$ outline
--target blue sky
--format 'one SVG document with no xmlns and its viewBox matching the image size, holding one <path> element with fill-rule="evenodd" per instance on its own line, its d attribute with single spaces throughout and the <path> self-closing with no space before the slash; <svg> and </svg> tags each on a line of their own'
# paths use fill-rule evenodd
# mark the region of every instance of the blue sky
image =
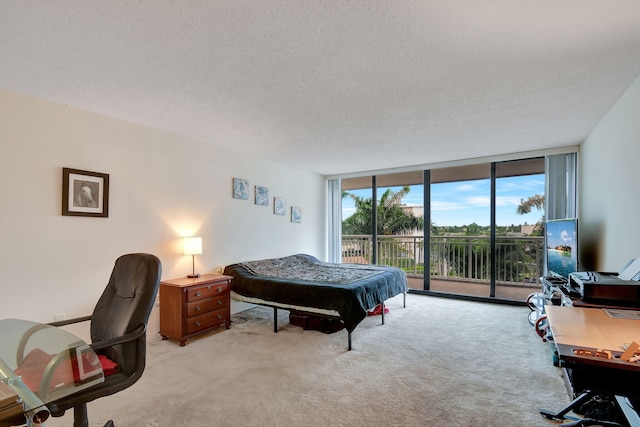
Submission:
<svg viewBox="0 0 640 427">
<path fill-rule="evenodd" d="M 433 184 L 431 188 L 432 222 L 437 226 L 467 225 L 475 222 L 482 226 L 488 226 L 490 222 L 490 179 Z M 526 224 L 534 224 L 542 218 L 544 212 L 534 209 L 528 215 L 517 215 L 516 211 L 521 199 L 525 199 L 536 194 L 544 195 L 544 174 L 503 178 L 498 178 L 496 185 L 496 221 L 498 225 L 503 226 Z M 422 185 L 411 186 L 411 192 L 402 200 L 404 204 L 412 206 L 423 206 L 422 194 L 423 190 Z M 344 198 L 343 203 L 343 221 L 355 211 L 351 198 Z M 371 197 L 371 190 L 357 190 L 351 192 L 362 197 Z M 378 189 L 378 197 L 384 192 L 386 189 Z M 396 192 L 401 187 L 390 187 Z"/>
</svg>

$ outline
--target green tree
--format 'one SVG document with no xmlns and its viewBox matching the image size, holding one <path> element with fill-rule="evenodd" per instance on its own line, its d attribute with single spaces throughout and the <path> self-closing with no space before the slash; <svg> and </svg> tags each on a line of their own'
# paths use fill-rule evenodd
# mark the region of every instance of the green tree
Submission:
<svg viewBox="0 0 640 427">
<path fill-rule="evenodd" d="M 401 205 L 401 201 L 410 191 L 410 186 L 405 186 L 400 190 L 395 192 L 388 188 L 381 196 L 376 210 L 377 226 L 377 235 L 396 235 L 406 231 L 417 230 L 423 230 L 424 226 L 424 220 L 403 209 Z M 366 198 L 347 192 L 343 192 L 342 197 L 352 197 L 356 210 L 350 217 L 344 220 L 342 230 L 344 234 L 371 234 L 372 224 L 372 215 L 373 205 L 372 198 Z"/>
<path fill-rule="evenodd" d="M 517 214 L 523 215 L 531 212 L 534 207 L 538 210 L 544 209 L 544 196 L 537 194 L 532 196 L 525 200 L 521 199 L 520 203 L 516 210 Z"/>
<path fill-rule="evenodd" d="M 544 210 L 545 197 L 542 195 L 537 194 L 530 197 L 526 200 L 522 199 L 516 211 L 517 214 L 523 215 L 531 212 L 533 208 L 540 210 Z M 545 218 L 544 214 L 542 216 L 534 226 L 531 236 L 544 236 L 544 228 Z M 531 248 L 520 255 L 524 261 L 530 263 L 535 261 L 535 257 L 531 257 Z M 538 262 L 538 270 L 542 272 L 542 257 L 539 257 Z"/>
<path fill-rule="evenodd" d="M 466 230 L 465 235 L 470 236 L 477 236 L 481 235 L 482 231 L 482 227 L 476 223 L 475 222 L 473 223 L 468 225 Z"/>
<path fill-rule="evenodd" d="M 520 215 L 529 214 L 534 207 L 538 210 L 544 210 L 544 205 L 545 199 L 543 195 L 536 194 L 532 196 L 527 199 L 521 199 L 520 203 L 516 209 L 516 213 Z M 544 225 L 544 214 L 540 220 L 536 223 L 533 231 L 531 234 L 533 236 L 539 236 L 543 235 Z"/>
</svg>

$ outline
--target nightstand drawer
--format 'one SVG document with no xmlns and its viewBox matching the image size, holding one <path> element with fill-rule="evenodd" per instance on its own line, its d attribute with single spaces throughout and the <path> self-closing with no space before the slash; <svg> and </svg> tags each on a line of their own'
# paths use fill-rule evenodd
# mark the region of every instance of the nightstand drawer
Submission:
<svg viewBox="0 0 640 427">
<path fill-rule="evenodd" d="M 184 346 L 187 339 L 199 334 L 205 333 L 215 328 L 224 327 L 228 330 L 231 325 L 230 302 L 231 276 L 216 274 L 205 274 L 198 278 L 180 278 L 161 282 L 159 291 L 160 297 L 160 334 L 164 340 L 169 339 L 179 340 L 180 346 Z"/>
<path fill-rule="evenodd" d="M 187 304 L 187 317 L 192 317 L 212 311 L 224 308 L 226 308 L 228 304 L 228 299 L 227 295 L 223 295 L 216 298 L 209 298 L 188 303 Z"/>
<path fill-rule="evenodd" d="M 228 283 L 220 283 L 218 284 L 213 284 L 199 287 L 195 288 L 191 288 L 187 289 L 187 302 L 190 302 L 225 294 L 227 293 Z"/>
<path fill-rule="evenodd" d="M 225 308 L 200 315 L 192 318 L 187 319 L 187 333 L 190 334 L 217 325 L 224 323 L 226 319 L 226 309 Z"/>
</svg>

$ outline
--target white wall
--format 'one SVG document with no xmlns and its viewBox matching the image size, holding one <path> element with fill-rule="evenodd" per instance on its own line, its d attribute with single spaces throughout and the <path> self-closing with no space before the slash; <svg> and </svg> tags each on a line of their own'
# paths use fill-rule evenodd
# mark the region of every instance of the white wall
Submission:
<svg viewBox="0 0 640 427">
<path fill-rule="evenodd" d="M 579 237 L 584 269 L 603 271 L 619 271 L 629 259 L 640 256 L 640 198 L 638 194 L 640 183 L 640 76 L 624 94 L 582 144 L 580 159 L 580 220 Z"/>
<path fill-rule="evenodd" d="M 191 257 L 182 255 L 182 235 L 199 235 L 203 237 L 203 255 L 196 256 L 196 272 L 206 273 L 233 262 L 305 252 L 325 259 L 325 180 L 322 176 L 236 153 L 220 147 L 70 107 L 0 90 L 0 216 L 0 318 L 14 317 L 44 322 L 54 321 L 54 314 L 64 313 L 67 318 L 89 314 L 107 282 L 115 259 L 123 253 L 148 252 L 157 255 L 163 263 L 163 279 L 182 277 L 191 272 Z M 61 216 L 62 167 L 108 173 L 110 177 L 110 206 L 109 219 Z M 248 179 L 252 189 L 255 184 L 269 187 L 271 200 L 268 208 L 252 202 L 231 198 L 232 177 Z M 273 215 L 273 195 L 286 198 L 288 210 L 291 204 L 302 207 L 303 219 L 301 224 L 290 223 L 290 216 Z"/>
</svg>

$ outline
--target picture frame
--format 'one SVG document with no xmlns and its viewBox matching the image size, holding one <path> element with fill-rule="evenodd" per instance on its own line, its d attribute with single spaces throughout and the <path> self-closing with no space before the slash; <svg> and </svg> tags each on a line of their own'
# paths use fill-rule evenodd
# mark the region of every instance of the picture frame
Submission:
<svg viewBox="0 0 640 427">
<path fill-rule="evenodd" d="M 247 180 L 239 178 L 233 178 L 232 185 L 232 197 L 236 199 L 248 200 L 249 196 L 249 183 Z"/>
<path fill-rule="evenodd" d="M 291 209 L 291 222 L 294 223 L 301 223 L 302 217 L 302 210 L 300 207 L 292 206 Z"/>
<path fill-rule="evenodd" d="M 255 185 L 255 204 L 257 205 L 264 206 L 268 206 L 269 204 L 269 191 L 267 187 Z"/>
<path fill-rule="evenodd" d="M 69 348 L 69 354 L 71 363 L 74 373 L 74 381 L 76 385 L 85 384 L 103 378 L 103 371 L 98 357 L 92 349 L 88 345 L 77 343 Z"/>
<path fill-rule="evenodd" d="M 109 213 L 109 174 L 82 170 L 63 167 L 62 204 L 62 216 L 74 216 L 97 217 L 107 218 Z"/>
<path fill-rule="evenodd" d="M 281 197 L 274 197 L 274 214 L 276 215 L 285 216 L 286 210 L 286 199 Z"/>
</svg>

